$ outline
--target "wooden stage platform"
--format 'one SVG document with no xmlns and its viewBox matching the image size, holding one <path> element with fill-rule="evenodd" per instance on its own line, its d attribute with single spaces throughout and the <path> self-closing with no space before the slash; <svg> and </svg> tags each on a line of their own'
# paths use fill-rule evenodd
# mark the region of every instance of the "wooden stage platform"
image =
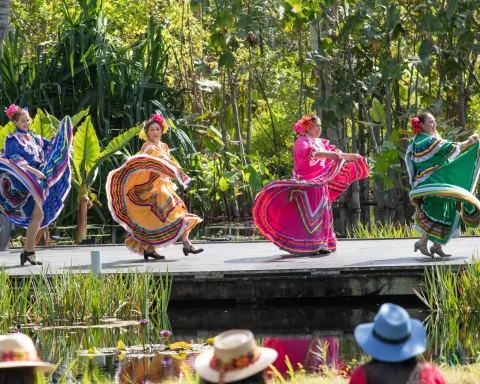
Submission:
<svg viewBox="0 0 480 384">
<path fill-rule="evenodd" d="M 280 250 L 270 242 L 211 242 L 197 245 L 204 248 L 205 252 L 197 255 L 183 256 L 181 245 L 175 245 L 161 251 L 167 260 L 145 262 L 142 257 L 130 253 L 123 245 L 37 248 L 37 257 L 44 262 L 43 266 L 20 266 L 19 261 L 20 250 L 16 249 L 0 252 L 0 262 L 13 278 L 41 272 L 41 268 L 48 268 L 49 273 L 60 273 L 66 269 L 87 272 L 90 268 L 90 250 L 100 250 L 104 273 L 121 273 L 129 268 L 163 273 L 167 270 L 174 278 L 171 300 L 234 300 L 238 302 L 256 302 L 278 299 L 350 297 L 385 295 L 413 295 L 413 289 L 418 289 L 425 267 L 440 263 L 458 267 L 470 261 L 478 252 L 480 237 L 465 237 L 451 240 L 445 250 L 453 255 L 450 259 L 429 258 L 413 252 L 414 239 L 356 240 L 339 240 L 338 251 L 326 256 L 309 256 L 297 257 Z"/>
</svg>

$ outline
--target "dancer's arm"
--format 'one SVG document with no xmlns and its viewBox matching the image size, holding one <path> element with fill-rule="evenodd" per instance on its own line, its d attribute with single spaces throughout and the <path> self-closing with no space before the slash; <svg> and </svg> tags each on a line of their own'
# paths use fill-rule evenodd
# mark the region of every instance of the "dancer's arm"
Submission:
<svg viewBox="0 0 480 384">
<path fill-rule="evenodd" d="M 339 156 L 339 154 L 335 152 L 323 151 L 319 151 L 315 153 L 315 157 L 318 158 L 329 158 L 333 160 L 336 160 Z"/>
<path fill-rule="evenodd" d="M 468 138 L 468 139 L 462 142 L 458 142 L 457 144 L 459 147 L 461 152 L 462 151 L 475 143 L 479 141 L 479 135 L 480 134 L 476 133 L 472 135 Z"/>
<path fill-rule="evenodd" d="M 12 137 L 6 139 L 5 146 L 5 156 L 19 166 L 24 169 L 28 171 L 34 175 L 39 179 L 45 179 L 45 175 L 41 172 L 34 168 L 29 165 L 26 159 L 21 156 L 21 147 L 16 139 Z"/>
<path fill-rule="evenodd" d="M 351 153 L 342 153 L 341 152 L 340 157 L 347 161 L 354 161 L 355 159 L 360 157 L 360 155 L 359 154 Z"/>
</svg>

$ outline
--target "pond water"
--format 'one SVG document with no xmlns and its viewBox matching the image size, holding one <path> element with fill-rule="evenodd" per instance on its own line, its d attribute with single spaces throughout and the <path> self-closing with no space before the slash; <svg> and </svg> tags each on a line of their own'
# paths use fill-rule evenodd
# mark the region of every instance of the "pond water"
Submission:
<svg viewBox="0 0 480 384">
<path fill-rule="evenodd" d="M 193 374 L 193 365 L 196 355 L 208 347 L 207 340 L 225 330 L 239 328 L 252 330 L 259 344 L 276 349 L 280 355 L 274 365 L 282 374 L 286 374 L 285 355 L 296 369 L 302 367 L 308 372 L 320 372 L 327 368 L 348 372 L 350 368 L 366 358 L 354 341 L 352 334 L 356 324 L 373 321 L 380 304 L 356 304 L 351 302 L 324 306 L 312 305 L 261 307 L 170 308 L 168 318 L 152 318 L 147 326 L 143 327 L 136 321 L 111 324 L 107 322 L 101 327 L 88 327 L 84 325 L 51 329 L 29 329 L 29 333 L 36 342 L 42 359 L 55 363 L 61 361 L 57 376 L 77 380 L 87 375 L 104 380 L 129 383 L 175 381 L 186 375 Z M 460 362 L 465 361 L 466 350 L 459 351 L 458 338 L 454 335 L 452 344 L 439 343 L 439 334 L 436 330 L 434 335 L 430 335 L 431 350 L 426 353 L 426 359 L 439 359 Z M 401 303 L 413 317 L 425 322 L 429 316 L 428 312 L 416 303 Z M 163 344 L 185 341 L 193 346 L 193 352 L 164 350 Z M 163 339 L 159 332 L 166 327 L 171 328 L 172 336 L 168 339 Z M 120 340 L 129 348 L 127 353 L 118 351 L 117 347 Z M 69 367 L 76 358 L 76 363 Z"/>
</svg>

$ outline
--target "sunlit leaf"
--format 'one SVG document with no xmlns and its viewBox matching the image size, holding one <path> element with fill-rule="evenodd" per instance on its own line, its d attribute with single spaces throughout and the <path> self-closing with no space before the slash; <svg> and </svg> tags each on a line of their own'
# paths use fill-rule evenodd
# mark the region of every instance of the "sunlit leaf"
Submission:
<svg viewBox="0 0 480 384">
<path fill-rule="evenodd" d="M 73 159 L 75 166 L 82 172 L 88 173 L 95 165 L 95 163 L 100 156 L 100 145 L 95 130 L 91 121 L 91 117 L 89 115 L 78 129 L 74 137 L 73 146 Z"/>
<path fill-rule="evenodd" d="M 6 136 L 14 132 L 16 128 L 12 121 L 10 122 L 1 128 L 0 129 L 0 150 L 3 150 L 5 144 L 5 140 Z"/>
</svg>

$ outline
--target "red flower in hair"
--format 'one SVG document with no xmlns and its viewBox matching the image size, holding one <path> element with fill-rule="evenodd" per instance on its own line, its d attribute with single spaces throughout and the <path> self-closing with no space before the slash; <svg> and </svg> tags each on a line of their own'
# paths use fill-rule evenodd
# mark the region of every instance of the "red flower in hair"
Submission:
<svg viewBox="0 0 480 384">
<path fill-rule="evenodd" d="M 165 122 L 165 119 L 161 116 L 157 114 L 155 114 L 152 116 L 152 120 L 153 120 L 159 123 L 159 124 L 163 124 L 161 123 Z"/>
<path fill-rule="evenodd" d="M 13 117 L 21 108 L 17 105 L 13 104 L 7 109 L 6 110 L 6 114 L 9 119 L 13 119 Z"/>
<path fill-rule="evenodd" d="M 307 133 L 313 124 L 313 116 L 311 115 L 306 115 L 294 125 L 294 131 L 298 134 L 303 134 Z"/>
<path fill-rule="evenodd" d="M 411 126 L 412 130 L 415 135 L 421 134 L 423 131 L 419 118 L 416 117 L 411 120 Z"/>
<path fill-rule="evenodd" d="M 159 124 L 162 128 L 162 133 L 166 133 L 168 129 L 168 125 L 164 117 L 160 115 L 155 113 L 152 117 L 151 119 Z"/>
</svg>

